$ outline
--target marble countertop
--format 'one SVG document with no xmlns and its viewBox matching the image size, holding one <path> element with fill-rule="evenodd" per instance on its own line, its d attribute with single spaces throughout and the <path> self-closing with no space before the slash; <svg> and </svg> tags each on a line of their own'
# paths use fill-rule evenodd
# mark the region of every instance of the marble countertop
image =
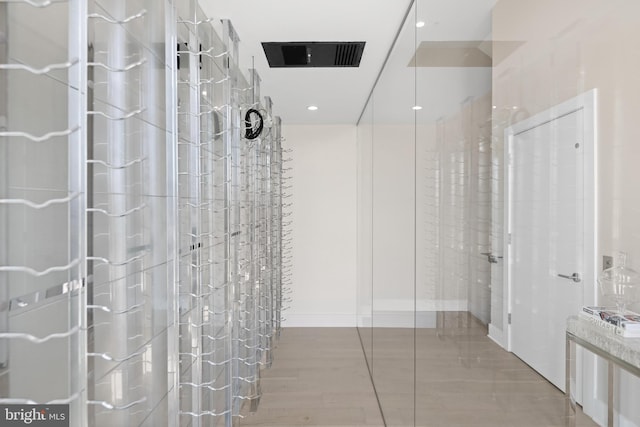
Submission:
<svg viewBox="0 0 640 427">
<path fill-rule="evenodd" d="M 628 338 L 618 335 L 595 324 L 580 316 L 572 316 L 567 319 L 567 333 L 572 335 L 624 362 L 640 371 L 640 338 Z"/>
</svg>

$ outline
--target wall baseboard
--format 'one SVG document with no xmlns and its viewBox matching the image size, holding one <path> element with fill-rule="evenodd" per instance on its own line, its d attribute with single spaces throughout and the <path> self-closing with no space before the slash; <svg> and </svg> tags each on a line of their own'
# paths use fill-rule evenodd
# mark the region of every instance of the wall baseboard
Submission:
<svg viewBox="0 0 640 427">
<path fill-rule="evenodd" d="M 504 331 L 500 330 L 492 324 L 488 324 L 488 337 L 497 344 L 506 350 L 507 348 L 507 344 L 505 335 Z"/>
<path fill-rule="evenodd" d="M 408 304 L 378 304 L 386 306 L 376 310 L 374 322 L 376 327 L 414 328 L 414 324 L 419 328 L 431 328 L 435 327 L 436 312 L 443 311 L 468 311 L 468 306 L 466 300 L 446 300 L 434 302 L 419 301 L 417 305 L 418 311 L 414 314 L 413 309 L 403 309 Z M 283 322 L 283 327 L 356 327 L 359 323 L 360 327 L 371 327 L 371 316 L 346 313 L 290 313 L 284 312 L 283 317 L 287 320 Z M 364 307 L 363 312 L 371 309 Z"/>
<path fill-rule="evenodd" d="M 285 311 L 282 316 L 286 319 L 283 323 L 282 327 L 356 327 L 356 314 L 334 313 L 324 313 L 300 314 L 288 313 Z"/>
<path fill-rule="evenodd" d="M 413 311 L 385 311 L 374 313 L 374 318 L 373 325 L 377 328 L 435 328 L 437 324 L 437 311 L 419 311 L 414 313 Z"/>
</svg>

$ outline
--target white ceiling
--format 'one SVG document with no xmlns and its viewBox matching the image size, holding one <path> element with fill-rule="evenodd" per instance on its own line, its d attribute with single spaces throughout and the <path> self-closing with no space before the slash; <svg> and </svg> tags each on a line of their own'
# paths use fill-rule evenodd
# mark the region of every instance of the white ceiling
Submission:
<svg viewBox="0 0 640 427">
<path fill-rule="evenodd" d="M 261 95 L 271 97 L 274 103 L 274 112 L 288 124 L 356 124 L 373 85 L 409 5 L 411 0 L 200 0 L 205 14 L 212 17 L 231 20 L 240 38 L 240 65 L 245 69 L 250 68 L 253 60 L 262 80 Z M 426 21 L 426 26 L 418 30 L 418 44 L 424 40 L 483 40 L 490 36 L 490 11 L 497 0 L 418 0 L 418 20 Z M 269 68 L 260 42 L 281 42 L 285 41 L 366 41 L 360 68 Z M 425 117 L 441 117 L 449 107 L 458 106 L 467 96 L 478 96 L 490 89 L 490 68 L 419 68 L 421 96 L 431 100 L 420 113 Z M 380 83 L 379 91 L 393 93 L 406 85 L 407 79 L 412 80 L 415 69 L 407 66 L 415 54 L 416 46 L 413 36 L 415 17 L 412 13 Z M 405 110 L 404 104 L 414 105 L 411 92 L 397 97 L 398 105 L 385 105 L 391 116 Z M 307 110 L 307 105 L 317 105 L 319 109 L 313 112 Z M 443 97 L 442 102 L 436 100 L 433 96 Z"/>
<path fill-rule="evenodd" d="M 414 113 L 412 108 L 416 103 L 424 108 L 416 113 L 415 119 L 420 123 L 431 123 L 441 118 L 445 118 L 459 111 L 462 103 L 468 99 L 482 96 L 491 90 L 492 68 L 486 67 L 409 67 L 422 41 L 463 41 L 491 39 L 491 11 L 497 0 L 417 0 L 417 10 L 409 16 L 407 25 L 402 29 L 394 50 L 377 86 L 374 101 L 378 99 L 393 100 L 389 102 L 375 102 L 375 122 L 398 123 L 414 122 Z M 425 26 L 416 30 L 414 24 L 418 21 L 425 21 Z M 415 92 L 413 83 L 418 82 Z"/>
<path fill-rule="evenodd" d="M 354 124 L 359 116 L 410 2 L 406 0 L 204 0 L 200 2 L 207 16 L 230 19 L 240 38 L 240 64 L 245 69 L 250 68 L 252 55 L 262 81 L 261 96 L 271 96 L 274 103 L 274 112 L 288 124 Z M 270 69 L 260 43 L 273 41 L 366 41 L 360 68 L 314 68 Z M 314 112 L 306 110 L 308 105 L 316 105 L 319 109 Z"/>
</svg>

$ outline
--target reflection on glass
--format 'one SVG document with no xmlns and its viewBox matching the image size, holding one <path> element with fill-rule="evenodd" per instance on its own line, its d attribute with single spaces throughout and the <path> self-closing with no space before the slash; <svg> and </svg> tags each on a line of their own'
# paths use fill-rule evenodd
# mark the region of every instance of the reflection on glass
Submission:
<svg viewBox="0 0 640 427">
<path fill-rule="evenodd" d="M 372 221 L 373 217 L 372 206 L 373 199 L 372 176 L 372 169 L 373 105 L 372 98 L 366 107 L 357 130 L 358 148 L 357 168 L 358 172 L 357 191 L 358 196 L 357 205 L 357 213 L 358 217 L 357 224 L 357 287 L 358 291 L 357 312 L 357 326 L 362 345 L 368 365 L 372 367 L 372 332 L 372 274 L 373 270 L 372 257 Z"/>
<path fill-rule="evenodd" d="M 564 334 L 564 324 L 541 317 L 540 303 L 549 307 L 595 305 L 615 291 L 596 287 L 602 255 L 618 247 L 629 248 L 628 269 L 640 258 L 634 239 L 639 206 L 632 182 L 637 181 L 639 128 L 633 125 L 640 85 L 632 72 L 638 65 L 639 30 L 630 17 L 640 11 L 640 3 L 628 0 L 606 5 L 602 2 L 513 0 L 457 0 L 446 2 L 415 0 L 359 124 L 359 194 L 359 240 L 372 254 L 359 253 L 359 328 L 373 379 L 387 425 L 563 425 L 565 396 L 542 375 L 525 363 L 524 353 L 511 353 L 513 325 L 526 312 L 531 321 L 518 333 L 543 336 L 550 327 Z M 556 107 L 597 88 L 596 119 L 557 121 L 553 129 L 555 151 L 522 162 L 535 184 L 557 183 L 541 191 L 549 197 L 576 197 L 573 208 L 557 212 L 532 198 L 529 210 L 510 210 L 510 197 L 521 197 L 516 188 L 505 194 L 509 184 L 509 149 L 504 130 Z M 606 404 L 599 396 L 606 384 L 606 366 L 585 354 L 578 401 L 581 406 L 579 426 L 606 422 Z M 538 300 L 514 301 L 509 266 L 517 261 L 551 284 L 559 274 L 578 272 L 581 282 L 568 280 L 557 286 L 580 286 L 581 301 L 563 301 L 568 293 L 560 289 L 540 294 L 538 283 L 530 285 Z M 616 410 L 622 426 L 640 424 L 640 412 L 627 396 L 640 389 L 639 381 L 622 373 L 626 393 Z M 508 228 L 515 215 L 528 213 L 553 223 L 553 227 L 519 234 Z M 537 348 L 527 348 L 549 368 L 562 377 L 565 360 Z M 577 135 L 596 134 L 597 144 L 593 162 L 582 141 L 562 140 L 578 126 Z M 580 226 L 575 248 L 557 253 L 564 235 Z M 541 265 L 526 253 L 547 254 L 551 267 L 538 271 Z M 560 156 L 576 154 L 578 168 L 565 169 Z M 371 334 L 362 318 L 369 313 L 366 301 L 371 301 Z M 542 160 L 549 177 L 535 181 Z M 638 309 L 637 301 L 632 297 L 627 308 Z M 615 282 L 605 274 L 601 283 Z"/>
</svg>

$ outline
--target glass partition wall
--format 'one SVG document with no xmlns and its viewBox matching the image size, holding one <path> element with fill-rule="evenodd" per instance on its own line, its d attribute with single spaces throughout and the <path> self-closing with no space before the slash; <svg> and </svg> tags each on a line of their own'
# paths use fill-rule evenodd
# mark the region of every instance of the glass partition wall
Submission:
<svg viewBox="0 0 640 427">
<path fill-rule="evenodd" d="M 565 425 L 565 317 L 580 313 L 582 305 L 613 304 L 598 292 L 596 277 L 603 268 L 602 258 L 618 250 L 627 253 L 633 267 L 640 266 L 637 214 L 640 202 L 633 187 L 640 155 L 636 141 L 640 133 L 633 119 L 640 93 L 640 84 L 633 75 L 639 64 L 640 30 L 631 17 L 640 12 L 640 4 L 631 0 L 606 3 L 595 1 L 481 0 L 414 0 L 408 7 L 406 18 L 358 122 L 358 329 L 386 426 L 518 426 Z M 577 352 L 578 367 L 571 380 L 578 405 L 577 425 L 606 425 L 606 365 L 594 355 Z M 640 426 L 640 412 L 631 401 L 640 389 L 639 380 L 622 372 L 615 377 L 620 396 L 614 409 L 616 426 Z"/>
</svg>

